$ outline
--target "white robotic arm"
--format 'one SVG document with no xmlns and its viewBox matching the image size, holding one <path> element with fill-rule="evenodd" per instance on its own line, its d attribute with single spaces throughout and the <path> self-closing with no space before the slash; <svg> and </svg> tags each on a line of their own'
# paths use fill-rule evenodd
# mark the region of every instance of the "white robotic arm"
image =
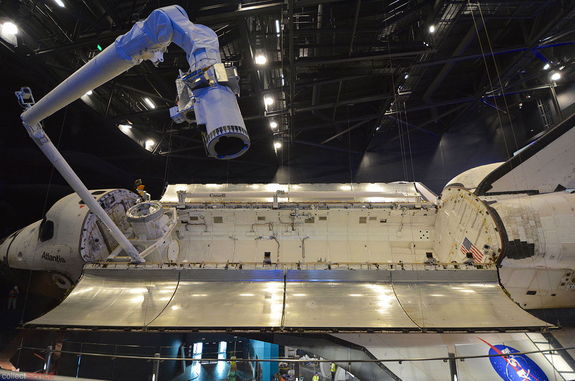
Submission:
<svg viewBox="0 0 575 381">
<path fill-rule="evenodd" d="M 176 5 L 154 10 L 147 19 L 137 22 L 130 31 L 119 37 L 109 46 L 65 80 L 34 105 L 21 114 L 24 125 L 33 126 L 79 98 L 86 93 L 116 77 L 144 60 L 148 59 L 156 64 L 162 61 L 162 54 L 170 43 L 174 42 L 186 51 L 191 71 L 208 68 L 221 61 L 217 36 L 211 29 L 205 26 L 191 23 L 183 9 Z"/>
<path fill-rule="evenodd" d="M 214 31 L 205 26 L 191 23 L 181 6 L 174 5 L 154 10 L 148 18 L 135 24 L 129 32 L 117 38 L 116 41 L 51 91 L 36 104 L 30 91 L 27 87 L 16 93 L 21 104 L 26 108 L 21 117 L 29 134 L 42 151 L 90 209 L 110 230 L 113 237 L 135 262 L 144 262 L 138 252 L 98 203 L 52 143 L 42 128 L 41 121 L 79 98 L 87 92 L 105 83 L 146 59 L 150 60 L 156 64 L 162 61 L 162 54 L 172 41 L 186 51 L 191 73 L 186 78 L 192 78 L 197 85 L 189 86 L 198 125 L 203 129 L 207 151 L 210 155 L 220 159 L 234 158 L 244 153 L 249 147 L 250 142 L 234 92 L 227 86 L 228 80 L 220 58 L 218 39 Z"/>
</svg>

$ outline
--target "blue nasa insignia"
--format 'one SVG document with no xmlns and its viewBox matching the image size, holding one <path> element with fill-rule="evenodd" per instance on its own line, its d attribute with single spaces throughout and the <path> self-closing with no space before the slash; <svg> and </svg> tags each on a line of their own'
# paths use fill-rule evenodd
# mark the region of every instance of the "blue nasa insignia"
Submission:
<svg viewBox="0 0 575 381">
<path fill-rule="evenodd" d="M 506 354 L 510 354 L 510 356 L 491 357 L 489 358 L 493 368 L 498 375 L 505 381 L 549 381 L 543 370 L 531 359 L 525 355 L 511 355 L 514 353 L 519 353 L 518 349 L 503 345 L 492 345 L 490 344 L 489 355 Z"/>
</svg>

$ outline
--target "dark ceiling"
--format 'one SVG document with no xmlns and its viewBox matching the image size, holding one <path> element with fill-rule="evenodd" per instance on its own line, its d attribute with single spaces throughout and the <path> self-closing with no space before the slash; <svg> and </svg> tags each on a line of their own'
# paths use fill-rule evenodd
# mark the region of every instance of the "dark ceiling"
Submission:
<svg viewBox="0 0 575 381">
<path fill-rule="evenodd" d="M 575 2 L 567 0 L 464 1 L 382 0 L 328 0 L 242 1 L 200 0 L 178 2 L 195 22 L 207 25 L 218 33 L 223 60 L 237 66 L 241 77 L 240 106 L 252 140 L 252 149 L 240 159 L 224 162 L 206 158 L 196 126 L 172 124 L 168 111 L 176 99 L 174 81 L 179 69 L 188 70 L 184 52 L 172 45 L 157 68 L 145 61 L 47 120 L 46 129 L 90 187 L 127 186 L 139 176 L 159 190 L 164 182 L 303 182 L 420 180 L 437 190 L 457 172 L 479 164 L 504 159 L 530 138 L 562 118 L 552 101 L 549 74 L 561 70 L 558 92 L 570 82 L 575 39 Z M 24 85 L 32 86 L 38 99 L 95 55 L 154 9 L 173 2 L 132 0 L 61 0 L 66 7 L 60 7 L 55 0 L 0 1 L 0 22 L 12 21 L 19 26 L 18 48 L 0 39 L 2 59 L 2 149 L 9 168 L 1 180 L 8 186 L 53 183 L 49 168 L 20 126 L 13 91 Z M 267 65 L 257 66 L 253 59 L 260 54 L 267 56 Z M 549 113 L 549 124 L 541 123 L 541 106 Z M 130 122 L 133 126 L 127 135 L 116 126 Z M 265 109 L 263 96 L 272 96 L 276 102 Z M 143 148 L 149 139 L 155 140 L 149 152 Z M 156 104 L 155 110 L 145 103 L 146 96 Z M 275 152 L 273 145 L 277 140 L 284 145 Z M 272 121 L 279 123 L 275 131 L 269 127 Z M 541 69 L 547 61 L 550 70 Z"/>
</svg>

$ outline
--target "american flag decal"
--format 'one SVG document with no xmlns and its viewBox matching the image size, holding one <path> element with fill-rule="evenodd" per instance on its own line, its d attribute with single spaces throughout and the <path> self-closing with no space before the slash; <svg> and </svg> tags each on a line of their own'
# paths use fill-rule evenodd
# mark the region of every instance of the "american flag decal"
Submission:
<svg viewBox="0 0 575 381">
<path fill-rule="evenodd" d="M 461 245 L 460 249 L 463 254 L 472 253 L 473 258 L 475 262 L 481 262 L 484 256 L 484 254 L 474 245 L 471 242 L 466 236 Z"/>
</svg>

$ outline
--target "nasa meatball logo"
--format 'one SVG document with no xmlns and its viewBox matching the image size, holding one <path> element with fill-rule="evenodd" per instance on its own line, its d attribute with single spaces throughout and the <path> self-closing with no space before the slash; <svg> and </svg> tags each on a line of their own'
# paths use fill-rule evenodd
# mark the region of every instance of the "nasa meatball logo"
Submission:
<svg viewBox="0 0 575 381">
<path fill-rule="evenodd" d="M 490 346 L 488 355 L 507 355 L 490 357 L 489 359 L 494 370 L 504 381 L 549 381 L 543 370 L 531 359 L 527 355 L 519 354 L 515 355 L 521 351 L 505 345 L 493 345 L 480 338 L 480 340 Z"/>
<path fill-rule="evenodd" d="M 66 261 L 64 258 L 59 255 L 52 255 L 46 252 L 43 252 L 41 258 L 42 256 L 42 259 L 54 262 L 61 263 L 65 263 Z"/>
</svg>

